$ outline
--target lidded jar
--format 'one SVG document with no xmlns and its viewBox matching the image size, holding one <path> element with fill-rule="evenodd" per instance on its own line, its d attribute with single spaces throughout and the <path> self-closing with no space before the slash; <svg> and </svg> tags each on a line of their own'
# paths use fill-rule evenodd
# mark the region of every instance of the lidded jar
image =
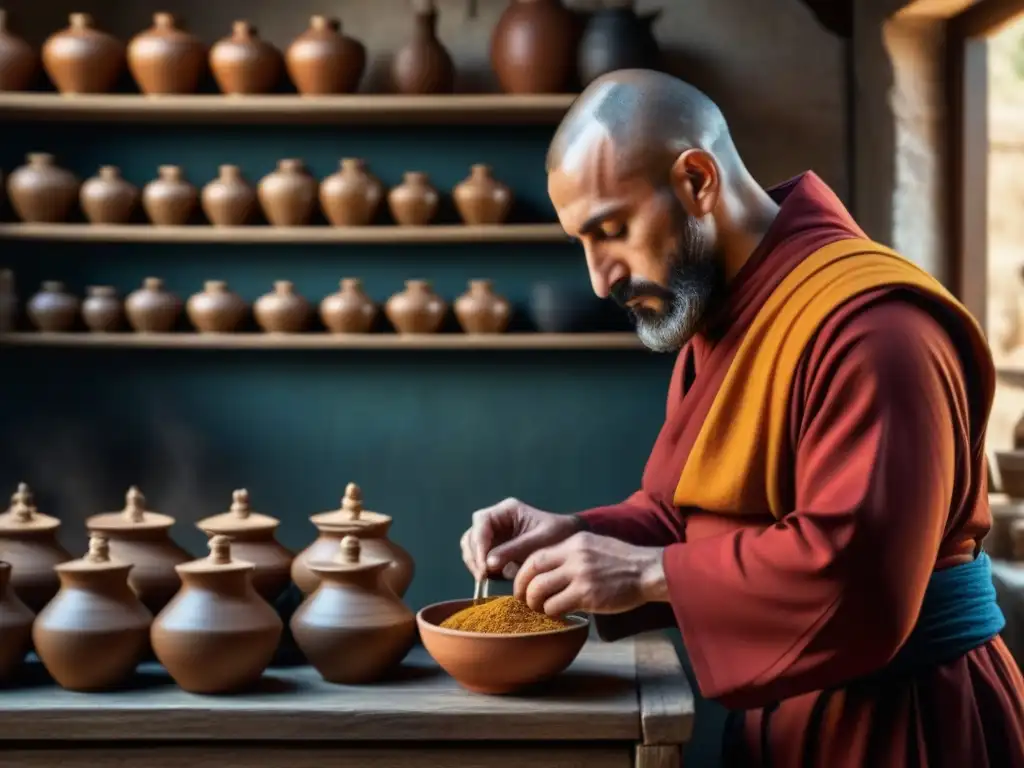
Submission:
<svg viewBox="0 0 1024 768">
<path fill-rule="evenodd" d="M 352 535 L 360 538 L 362 557 L 387 559 L 391 564 L 382 572 L 383 582 L 399 597 L 403 597 L 411 583 L 414 573 L 414 563 L 410 553 L 387 537 L 393 517 L 363 509 L 361 489 L 354 483 L 348 483 L 340 509 L 312 515 L 309 520 L 318 528 L 319 536 L 312 544 L 295 557 L 291 569 L 292 580 L 303 593 L 310 594 L 320 584 L 320 577 L 309 567 L 311 562 L 330 562 L 335 556 L 341 541 L 345 536 Z"/>
<path fill-rule="evenodd" d="M 339 170 L 322 181 L 319 188 L 319 198 L 321 207 L 327 220 L 334 226 L 361 226 L 371 224 L 383 198 L 383 184 L 368 171 L 364 160 L 355 158 L 343 158 L 340 162 Z"/>
<path fill-rule="evenodd" d="M 111 35 L 97 29 L 91 16 L 86 13 L 72 13 L 69 17 L 69 26 L 48 38 L 42 48 L 42 63 L 47 74 L 62 94 L 97 94 L 110 92 L 114 87 L 125 63 L 125 46 Z"/>
<path fill-rule="evenodd" d="M 79 181 L 73 173 L 56 165 L 55 158 L 51 153 L 33 152 L 26 156 L 26 164 L 14 170 L 7 178 L 7 193 L 14 211 L 21 220 L 27 223 L 61 223 L 67 220 L 78 198 Z"/>
<path fill-rule="evenodd" d="M 232 559 L 230 537 L 218 535 L 209 540 L 210 556 L 178 565 L 182 588 L 152 623 L 151 640 L 155 655 L 178 685 L 185 691 L 202 694 L 229 693 L 249 687 L 257 682 L 273 657 L 283 631 L 282 620 L 266 600 L 255 591 L 252 584 L 253 563 Z"/>
<path fill-rule="evenodd" d="M 125 224 L 130 221 L 139 198 L 139 190 L 132 184 L 123 178 L 118 167 L 110 165 L 100 167 L 97 175 L 87 180 L 82 184 L 79 195 L 80 206 L 87 220 L 94 224 Z"/>
<path fill-rule="evenodd" d="M 390 296 L 385 305 L 385 315 L 399 333 L 419 334 L 436 333 L 441 327 L 447 312 L 447 304 L 432 289 L 428 280 L 414 279 L 405 281 L 405 290 Z"/>
<path fill-rule="evenodd" d="M 463 331 L 469 334 L 493 334 L 505 332 L 511 317 L 511 306 L 508 300 L 493 291 L 493 281 L 484 279 L 469 280 L 469 290 L 454 301 L 454 312 Z"/>
<path fill-rule="evenodd" d="M 308 301 L 296 292 L 292 281 L 275 281 L 273 291 L 260 297 L 254 304 L 254 315 L 257 323 L 266 333 L 299 333 L 305 330 L 309 322 L 312 311 Z"/>
<path fill-rule="evenodd" d="M 37 72 L 38 58 L 33 47 L 9 31 L 7 11 L 0 9 L 0 91 L 26 91 L 32 84 Z"/>
<path fill-rule="evenodd" d="M 293 554 L 277 541 L 275 534 L 279 524 L 279 519 L 251 510 L 249 493 L 244 488 L 233 492 L 231 505 L 229 511 L 200 520 L 196 525 L 209 536 L 223 535 L 231 537 L 231 549 L 234 556 L 254 564 L 255 568 L 252 578 L 253 588 L 267 601 L 273 603 L 290 583 L 290 572 Z"/>
<path fill-rule="evenodd" d="M 11 584 L 12 567 L 10 563 L 0 561 L 0 684 L 11 677 L 25 658 L 31 646 L 32 625 L 35 617 L 33 613 L 15 593 Z"/>
<path fill-rule="evenodd" d="M 130 325 L 136 332 L 147 333 L 163 333 L 173 330 L 181 311 L 181 303 L 178 297 L 166 290 L 162 278 L 146 277 L 141 288 L 129 294 L 125 302 L 125 311 Z"/>
<path fill-rule="evenodd" d="M 360 538 L 349 534 L 343 538 L 333 557 L 325 561 L 310 561 L 307 566 L 320 580 L 319 586 L 294 613 L 290 622 L 291 631 L 300 650 L 326 681 L 338 684 L 362 684 L 375 681 L 401 662 L 415 643 L 417 632 L 414 614 L 384 581 L 383 574 L 390 564 L 388 558 L 363 556 Z"/>
<path fill-rule="evenodd" d="M 261 179 L 258 185 L 258 200 L 270 225 L 283 227 L 307 225 L 315 212 L 318 184 L 306 168 L 302 160 L 290 158 L 279 160 L 276 170 Z"/>
<path fill-rule="evenodd" d="M 310 20 L 309 28 L 296 38 L 287 49 L 285 59 L 288 74 L 300 94 L 309 95 L 342 94 L 356 91 L 366 66 L 366 50 L 361 42 L 343 34 L 340 20 L 314 14 Z"/>
<path fill-rule="evenodd" d="M 388 192 L 388 204 L 393 217 L 399 225 L 410 226 L 428 225 L 437 213 L 439 202 L 439 196 L 436 189 L 431 184 L 428 174 L 422 172 L 411 171 L 404 173 L 402 183 Z"/>
<path fill-rule="evenodd" d="M 239 295 L 229 290 L 227 283 L 222 280 L 210 280 L 205 282 L 203 291 L 190 297 L 186 304 L 186 311 L 191 322 L 201 333 L 227 333 L 236 332 L 248 313 L 248 305 Z"/>
<path fill-rule="evenodd" d="M 198 191 L 185 177 L 181 167 L 173 165 L 163 165 L 158 168 L 158 177 L 144 186 L 142 194 L 142 202 L 144 210 L 153 224 L 160 226 L 179 226 L 187 224 L 195 209 L 198 201 Z"/>
<path fill-rule="evenodd" d="M 321 320 L 330 332 L 338 334 L 351 333 L 368 333 L 371 329 L 378 312 L 377 306 L 364 291 L 360 280 L 356 278 L 343 278 L 340 282 L 340 290 L 324 298 L 321 302 L 319 309 Z"/>
<path fill-rule="evenodd" d="M 59 281 L 44 281 L 39 292 L 32 296 L 27 305 L 26 310 L 28 317 L 37 329 L 44 332 L 66 332 L 74 329 L 78 317 L 80 305 L 79 299 L 67 291 L 63 283 Z"/>
<path fill-rule="evenodd" d="M 470 175 L 456 186 L 453 191 L 453 200 L 456 208 L 464 223 L 468 225 L 502 224 L 508 216 L 512 201 L 512 195 L 509 187 L 494 178 L 490 166 L 483 164 L 473 164 Z"/>
<path fill-rule="evenodd" d="M 274 46 L 259 37 L 258 30 L 250 22 L 242 20 L 233 22 L 231 35 L 216 42 L 210 51 L 209 60 L 211 70 L 218 87 L 224 94 L 233 95 L 264 94 L 273 91 L 280 80 L 282 65 L 281 54 Z"/>
<path fill-rule="evenodd" d="M 125 507 L 121 511 L 103 513 L 89 517 L 86 521 L 88 531 L 106 536 L 111 558 L 134 565 L 128 576 L 128 584 L 146 607 L 154 614 L 161 610 L 174 595 L 179 587 L 179 579 L 174 567 L 188 560 L 191 556 L 170 538 L 169 530 L 175 522 L 173 517 L 146 509 L 146 500 L 137 487 L 132 486 L 127 492 Z"/>
<path fill-rule="evenodd" d="M 214 226 L 241 226 L 249 223 L 256 209 L 257 200 L 255 191 L 245 178 L 237 165 L 220 165 L 218 177 L 204 186 L 201 195 L 201 204 L 203 212 Z"/>
<path fill-rule="evenodd" d="M 392 84 L 397 92 L 405 94 L 436 94 L 453 92 L 455 69 L 451 57 L 436 35 L 437 15 L 434 0 L 413 0 L 414 21 L 412 39 L 394 55 L 391 68 Z"/>
<path fill-rule="evenodd" d="M 58 519 L 41 513 L 36 509 L 31 491 L 25 483 L 20 483 L 12 497 L 10 508 L 0 516 L 0 560 L 9 563 L 12 569 L 10 584 L 16 594 L 33 613 L 39 613 L 58 591 L 59 581 L 54 566 L 70 560 L 71 556 L 57 540 L 57 533 L 62 523 Z"/>
<path fill-rule="evenodd" d="M 206 66 L 207 54 L 205 45 L 195 36 L 183 30 L 173 15 L 164 11 L 153 14 L 153 23 L 151 27 L 135 36 L 129 43 L 127 49 L 127 63 L 132 76 L 144 94 L 188 94 L 196 91 Z"/>
<path fill-rule="evenodd" d="M 100 691 L 122 684 L 128 679 L 147 650 L 152 615 L 138 599 L 127 583 L 132 564 L 111 559 L 108 540 L 94 533 L 90 538 L 88 552 L 84 557 L 55 566 L 61 585 L 60 591 L 36 618 L 32 634 L 35 650 L 46 669 L 61 687 L 76 691 Z"/>
<path fill-rule="evenodd" d="M 123 326 L 124 318 L 124 312 L 122 303 L 114 286 L 106 285 L 102 286 L 88 286 L 87 295 L 82 304 L 82 318 L 89 330 L 95 332 L 111 332 L 119 330 Z"/>
</svg>

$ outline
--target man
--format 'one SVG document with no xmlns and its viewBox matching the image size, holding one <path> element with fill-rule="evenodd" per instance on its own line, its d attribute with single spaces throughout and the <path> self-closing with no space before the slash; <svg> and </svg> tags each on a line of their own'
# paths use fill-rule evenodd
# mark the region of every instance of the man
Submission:
<svg viewBox="0 0 1024 768">
<path fill-rule="evenodd" d="M 998 635 L 1003 625 L 981 541 L 990 526 L 983 444 L 994 387 L 993 365 L 981 331 L 963 307 L 926 273 L 866 237 L 830 189 L 811 172 L 766 193 L 743 166 L 721 112 L 703 93 L 666 75 L 638 70 L 615 72 L 589 85 L 553 138 L 547 164 L 549 193 L 565 231 L 582 242 L 594 291 L 630 309 L 642 341 L 654 351 L 680 351 L 669 388 L 666 416 L 637 493 L 622 503 L 562 517 L 511 499 L 476 513 L 462 541 L 463 557 L 476 578 L 515 571 L 514 594 L 552 616 L 575 610 L 591 612 L 605 639 L 678 623 L 701 691 L 739 713 L 725 746 L 729 764 L 748 766 L 843 768 L 1024 766 L 1024 681 Z"/>
</svg>

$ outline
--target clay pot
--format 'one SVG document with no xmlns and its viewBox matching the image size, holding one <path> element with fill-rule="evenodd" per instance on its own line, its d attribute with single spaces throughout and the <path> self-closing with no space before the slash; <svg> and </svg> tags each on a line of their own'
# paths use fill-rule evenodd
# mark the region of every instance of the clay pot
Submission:
<svg viewBox="0 0 1024 768">
<path fill-rule="evenodd" d="M 565 7 L 560 0 L 511 0 L 493 30 L 490 48 L 491 64 L 503 92 L 520 94 L 565 93 L 571 91 L 576 67 L 576 51 L 582 25 L 576 14 Z"/>
<path fill-rule="evenodd" d="M 620 69 L 659 69 L 662 65 L 660 49 L 652 30 L 653 22 L 661 15 L 659 10 L 638 17 L 631 1 L 598 10 L 590 15 L 580 40 L 578 51 L 578 69 L 583 86 L 604 74 Z"/>
<path fill-rule="evenodd" d="M 7 12 L 0 8 L 0 91 L 26 91 L 33 83 L 37 72 L 38 58 L 33 47 L 9 31 Z"/>
<path fill-rule="evenodd" d="M 267 333 L 299 333 L 305 330 L 309 322 L 312 311 L 307 300 L 295 292 L 293 282 L 283 280 L 274 282 L 274 291 L 261 296 L 254 304 L 254 313 L 257 324 Z"/>
<path fill-rule="evenodd" d="M 80 306 L 79 299 L 66 291 L 64 284 L 59 281 L 44 281 L 39 292 L 30 299 L 26 308 L 29 319 L 38 330 L 44 332 L 65 332 L 73 330 L 77 322 Z"/>
<path fill-rule="evenodd" d="M 334 226 L 362 226 L 370 224 L 375 216 L 383 196 L 383 186 L 379 180 L 368 171 L 364 160 L 353 158 L 343 158 L 340 163 L 339 171 L 329 176 L 322 181 L 319 188 L 319 198 L 321 207 L 327 220 Z"/>
<path fill-rule="evenodd" d="M 118 39 L 95 28 L 93 17 L 86 13 L 71 13 L 69 19 L 69 26 L 48 38 L 42 48 L 42 61 L 45 71 L 58 90 L 65 94 L 97 94 L 110 92 L 114 87 L 125 63 L 125 47 Z"/>
<path fill-rule="evenodd" d="M 181 310 L 181 303 L 177 296 L 167 291 L 161 278 L 146 277 L 141 288 L 129 294 L 125 302 L 125 310 L 129 324 L 136 332 L 147 333 L 164 333 L 173 330 Z"/>
<path fill-rule="evenodd" d="M 321 320 L 330 332 L 338 334 L 351 333 L 369 333 L 379 309 L 363 290 L 361 280 L 354 278 L 343 278 L 340 282 L 340 291 L 323 298 L 319 308 Z"/>
<path fill-rule="evenodd" d="M 197 37 L 182 30 L 172 14 L 163 12 L 153 14 L 153 26 L 135 36 L 129 43 L 127 50 L 128 68 L 142 92 L 147 95 L 166 94 L 188 94 L 196 92 L 205 69 L 207 54 L 206 47 Z"/>
<path fill-rule="evenodd" d="M 128 575 L 128 584 L 146 607 L 154 614 L 160 611 L 178 590 L 180 582 L 174 567 L 190 559 L 190 555 L 170 538 L 169 531 L 175 521 L 173 517 L 146 509 L 146 501 L 139 489 L 133 486 L 127 491 L 125 508 L 121 511 L 103 513 L 87 518 L 86 525 L 90 533 L 101 534 L 108 539 L 110 556 L 114 559 L 135 565 Z"/>
<path fill-rule="evenodd" d="M 272 659 L 283 631 L 283 623 L 275 611 L 253 588 L 252 579 L 254 568 L 253 563 L 232 559 L 230 538 L 218 535 L 209 540 L 210 555 L 206 558 L 178 565 L 176 569 L 182 581 L 181 590 L 152 623 L 151 636 L 153 651 L 170 675 L 181 688 L 191 693 L 214 694 L 238 691 L 256 683 Z"/>
<path fill-rule="evenodd" d="M 490 225 L 503 223 L 508 216 L 513 199 L 510 188 L 493 177 L 490 167 L 484 164 L 473 164 L 470 175 L 456 186 L 453 191 L 453 199 L 457 210 L 464 223 L 468 225 Z"/>
<path fill-rule="evenodd" d="M 201 194 L 202 211 L 214 226 L 241 226 L 250 222 L 256 209 L 257 200 L 255 191 L 243 176 L 240 168 L 235 165 L 220 165 L 218 178 L 205 185 Z"/>
<path fill-rule="evenodd" d="M 317 182 L 299 159 L 283 159 L 278 162 L 277 169 L 261 179 L 258 185 L 258 200 L 270 225 L 283 227 L 308 225 L 314 213 L 317 200 Z"/>
<path fill-rule="evenodd" d="M 226 281 L 212 280 L 204 282 L 204 291 L 191 296 L 186 303 L 186 312 L 193 325 L 202 333 L 225 333 L 236 332 L 248 314 L 248 306 L 242 298 L 229 290 Z"/>
<path fill-rule="evenodd" d="M 319 536 L 311 545 L 297 555 L 292 564 L 291 575 L 293 581 L 300 590 L 307 595 L 313 592 L 319 584 L 321 577 L 310 568 L 310 564 L 316 562 L 329 562 L 335 557 L 343 537 L 350 535 L 360 537 L 362 557 L 387 559 L 391 564 L 382 573 L 383 582 L 399 597 L 404 596 L 413 578 L 415 567 L 411 555 L 403 548 L 387 538 L 393 517 L 363 509 L 361 489 L 352 482 L 346 488 L 340 509 L 313 515 L 309 520 L 318 528 Z"/>
<path fill-rule="evenodd" d="M 274 91 L 280 80 L 282 67 L 281 53 L 272 45 L 259 37 L 257 29 L 248 21 L 234 21 L 232 28 L 232 35 L 220 40 L 212 47 L 209 57 L 210 67 L 218 87 L 224 94 L 237 95 L 265 94 Z"/>
<path fill-rule="evenodd" d="M 36 652 L 44 666 L 57 683 L 65 689 L 77 691 L 100 691 L 125 683 L 148 649 L 148 638 L 152 616 L 128 586 L 128 576 L 132 564 L 111 559 L 108 540 L 95 534 L 90 537 L 88 553 L 82 558 L 55 566 L 62 586 L 60 591 L 38 616 L 33 627 L 32 636 Z"/>
<path fill-rule="evenodd" d="M 394 55 L 391 72 L 393 87 L 399 94 L 430 94 L 451 93 L 454 87 L 455 68 L 450 55 L 438 39 L 436 33 L 437 12 L 433 0 L 414 0 L 413 7 L 415 13 L 412 39 Z"/>
<path fill-rule="evenodd" d="M 82 185 L 79 194 L 80 206 L 86 218 L 93 224 L 125 224 L 131 221 L 140 194 L 137 188 L 122 177 L 118 167 L 108 165 L 100 167 L 98 175 L 85 181 Z"/>
<path fill-rule="evenodd" d="M 33 495 L 25 483 L 20 483 L 12 497 L 10 508 L 0 516 L 0 560 L 10 564 L 12 569 L 10 583 L 19 599 L 34 613 L 40 612 L 58 591 L 59 581 L 53 566 L 71 560 L 71 555 L 61 546 L 56 537 L 61 524 L 59 519 L 41 513 L 35 508 Z"/>
<path fill-rule="evenodd" d="M 31 646 L 32 625 L 35 617 L 33 613 L 16 595 L 10 583 L 12 568 L 10 563 L 0 561 L 0 683 L 6 682 L 14 673 L 23 661 Z"/>
<path fill-rule="evenodd" d="M 457 319 L 464 332 L 471 334 L 493 334 L 505 332 L 512 314 L 509 301 L 493 292 L 493 281 L 484 279 L 469 280 L 469 290 L 454 301 L 454 311 Z"/>
<path fill-rule="evenodd" d="M 83 301 L 81 313 L 84 323 L 92 332 L 111 332 L 119 330 L 123 327 L 124 317 L 124 309 L 116 290 L 113 286 L 89 286 L 87 290 L 87 298 Z"/>
<path fill-rule="evenodd" d="M 427 280 L 414 279 L 405 282 L 405 290 L 390 296 L 385 305 L 385 315 L 399 333 L 419 334 L 436 333 L 443 323 L 447 310 L 447 303 L 434 292 Z"/>
<path fill-rule="evenodd" d="M 252 563 L 256 566 L 252 578 L 253 588 L 267 601 L 273 603 L 290 583 L 290 572 L 293 554 L 276 540 L 275 533 L 279 525 L 279 519 L 251 511 L 248 490 L 241 489 L 233 492 L 230 511 L 200 520 L 196 525 L 209 536 L 222 535 L 230 537 L 233 556 Z"/>
<path fill-rule="evenodd" d="M 286 51 L 285 61 L 289 76 L 301 95 L 318 95 L 351 93 L 357 90 L 366 65 L 366 49 L 361 42 L 342 34 L 340 21 L 315 14 L 310 20 L 310 27 L 295 39 Z"/>
<path fill-rule="evenodd" d="M 188 223 L 198 203 L 198 191 L 185 177 L 181 167 L 173 165 L 164 165 L 158 167 L 158 177 L 144 186 L 142 194 L 142 202 L 144 210 L 153 224 L 159 226 L 180 226 Z"/>
<path fill-rule="evenodd" d="M 401 226 L 422 226 L 430 223 L 438 211 L 439 196 L 435 188 L 431 185 L 428 174 L 422 172 L 410 171 L 403 174 L 403 183 L 390 190 L 387 197 L 389 208 L 395 221 Z"/>
<path fill-rule="evenodd" d="M 79 181 L 75 175 L 55 164 L 55 157 L 48 153 L 31 153 L 26 156 L 27 163 L 10 173 L 7 179 L 7 193 L 14 211 L 21 220 L 28 223 L 61 223 L 67 220 L 78 197 Z"/>
</svg>

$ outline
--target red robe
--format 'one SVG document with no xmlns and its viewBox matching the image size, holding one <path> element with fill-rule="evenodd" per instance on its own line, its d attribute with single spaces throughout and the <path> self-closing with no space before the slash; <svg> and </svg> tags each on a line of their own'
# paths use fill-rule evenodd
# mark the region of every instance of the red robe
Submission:
<svg viewBox="0 0 1024 768">
<path fill-rule="evenodd" d="M 746 329 L 774 288 L 803 259 L 833 241 L 866 237 L 830 189 L 811 172 L 772 191 L 782 210 L 765 238 L 732 284 L 727 303 L 680 353 L 670 384 L 665 423 L 650 456 L 640 490 L 623 503 L 581 513 L 590 530 L 644 546 L 662 546 L 671 602 L 620 616 L 598 617 L 599 631 L 609 639 L 656 626 L 679 625 L 702 695 L 743 713 L 742 736 L 734 732 L 725 745 L 728 765 L 782 768 L 1024 767 L 1024 680 L 999 637 L 955 660 L 905 678 L 869 681 L 864 677 L 885 667 L 914 627 L 931 572 L 972 559 L 990 525 L 984 445 L 987 410 L 954 342 L 931 305 L 905 290 L 878 289 L 849 301 L 831 315 L 800 359 L 789 406 L 789 448 L 780 463 L 790 482 L 785 515 L 778 522 L 767 513 L 721 515 L 673 506 L 673 496 L 691 447 Z"/>
</svg>

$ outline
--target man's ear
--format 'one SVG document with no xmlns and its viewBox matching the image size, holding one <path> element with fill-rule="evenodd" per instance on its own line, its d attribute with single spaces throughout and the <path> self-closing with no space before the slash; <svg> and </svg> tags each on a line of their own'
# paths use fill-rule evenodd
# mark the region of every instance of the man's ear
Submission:
<svg viewBox="0 0 1024 768">
<path fill-rule="evenodd" d="M 671 182 L 675 193 L 688 215 L 700 219 L 710 214 L 716 206 L 720 193 L 720 175 L 717 163 L 710 154 L 700 149 L 688 149 L 678 156 L 671 169 Z"/>
</svg>

